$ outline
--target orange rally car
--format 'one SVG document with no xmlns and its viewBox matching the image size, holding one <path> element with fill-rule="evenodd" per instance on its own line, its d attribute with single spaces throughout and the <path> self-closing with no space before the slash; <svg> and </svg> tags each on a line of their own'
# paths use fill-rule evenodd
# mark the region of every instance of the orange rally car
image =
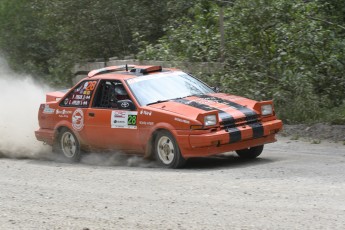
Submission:
<svg viewBox="0 0 345 230">
<path fill-rule="evenodd" d="M 263 101 L 259 102 L 237 96 L 216 92 L 204 83 L 188 74 L 176 69 L 164 69 L 160 66 L 125 66 L 107 67 L 89 72 L 88 76 L 67 92 L 51 92 L 46 95 L 46 102 L 40 105 L 38 114 L 39 128 L 35 133 L 37 139 L 53 146 L 53 150 L 60 152 L 71 161 L 78 161 L 83 151 L 106 150 L 119 150 L 140 154 L 146 157 L 154 157 L 163 166 L 171 168 L 182 167 L 187 158 L 209 156 L 235 150 L 239 156 L 245 158 L 255 158 L 261 154 L 264 144 L 275 142 L 275 134 L 282 129 L 282 121 L 276 118 L 272 101 Z"/>
</svg>

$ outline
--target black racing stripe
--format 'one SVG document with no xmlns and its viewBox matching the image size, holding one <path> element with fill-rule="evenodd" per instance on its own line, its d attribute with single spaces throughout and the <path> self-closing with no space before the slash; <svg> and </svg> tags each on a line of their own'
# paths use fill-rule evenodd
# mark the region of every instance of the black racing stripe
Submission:
<svg viewBox="0 0 345 230">
<path fill-rule="evenodd" d="M 246 118 L 247 121 L 250 121 L 256 119 L 257 121 L 258 116 L 256 112 L 255 111 L 244 106 L 231 101 L 216 97 L 207 95 L 198 95 L 197 97 L 210 100 L 219 103 L 223 104 L 228 105 L 228 106 L 238 110 L 244 114 Z"/>
<path fill-rule="evenodd" d="M 231 128 L 227 129 L 227 130 L 229 133 L 230 138 L 229 143 L 234 143 L 239 141 L 243 138 L 241 136 L 241 132 L 238 128 L 235 127 Z"/>
<path fill-rule="evenodd" d="M 229 114 L 217 108 L 211 107 L 207 105 L 203 104 L 197 102 L 184 99 L 177 99 L 173 101 L 183 104 L 191 106 L 200 109 L 207 111 L 216 110 L 220 113 L 218 113 L 222 120 L 222 122 L 226 128 L 226 130 L 229 134 L 229 143 L 234 143 L 240 141 L 241 141 L 242 137 L 241 136 L 241 131 L 237 128 L 235 126 L 235 121 L 233 117 Z"/>
<path fill-rule="evenodd" d="M 220 103 L 227 105 L 234 108 L 238 110 L 244 114 L 246 118 L 246 122 L 251 122 L 247 124 L 252 128 L 253 132 L 253 138 L 259 138 L 263 136 L 264 134 L 264 130 L 262 125 L 258 120 L 258 114 L 253 110 L 241 105 L 231 101 L 216 97 L 207 95 L 199 95 L 198 97 L 211 100 Z M 251 123 L 254 121 L 256 123 Z"/>
<path fill-rule="evenodd" d="M 253 138 L 256 139 L 254 138 L 259 138 L 263 136 L 264 134 L 264 130 L 262 124 L 258 122 L 259 123 L 253 123 L 248 125 L 251 127 L 252 127 L 253 133 Z"/>
<path fill-rule="evenodd" d="M 201 109 L 205 111 L 217 110 L 220 118 L 222 119 L 222 124 L 223 124 L 230 127 L 233 126 L 235 126 L 235 119 L 229 114 L 224 111 L 217 108 L 211 107 L 207 105 L 193 101 L 188 100 L 184 99 L 177 99 L 173 101 L 190 106 L 200 109 Z"/>
</svg>

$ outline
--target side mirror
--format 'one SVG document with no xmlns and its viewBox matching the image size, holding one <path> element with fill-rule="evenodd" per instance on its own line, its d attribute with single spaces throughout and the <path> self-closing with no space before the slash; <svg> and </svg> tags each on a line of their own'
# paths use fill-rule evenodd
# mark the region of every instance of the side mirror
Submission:
<svg viewBox="0 0 345 230">
<path fill-rule="evenodd" d="M 127 110 L 135 110 L 135 106 L 133 102 L 131 100 L 127 99 L 123 100 L 121 100 L 117 101 L 117 105 L 118 109 Z"/>
<path fill-rule="evenodd" d="M 214 90 L 217 94 L 218 93 L 220 92 L 220 88 L 218 87 L 211 87 L 213 91 Z"/>
</svg>

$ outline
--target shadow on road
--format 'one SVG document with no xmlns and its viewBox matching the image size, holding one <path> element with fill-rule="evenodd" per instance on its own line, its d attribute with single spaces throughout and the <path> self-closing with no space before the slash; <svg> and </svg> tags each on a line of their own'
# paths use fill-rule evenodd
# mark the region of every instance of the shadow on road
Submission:
<svg viewBox="0 0 345 230">
<path fill-rule="evenodd" d="M 221 156 L 213 157 L 195 158 L 189 159 L 186 164 L 185 169 L 206 169 L 225 168 L 223 167 L 230 168 L 236 168 L 251 167 L 256 165 L 267 164 L 276 161 L 271 159 L 265 158 L 247 159 L 243 159 L 234 155 L 235 156 Z"/>
</svg>

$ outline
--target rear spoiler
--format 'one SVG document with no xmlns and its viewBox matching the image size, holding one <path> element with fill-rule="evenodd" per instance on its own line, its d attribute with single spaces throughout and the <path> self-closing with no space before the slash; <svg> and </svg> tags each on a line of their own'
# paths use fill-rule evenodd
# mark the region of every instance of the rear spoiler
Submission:
<svg viewBox="0 0 345 230">
<path fill-rule="evenodd" d="M 46 102 L 58 101 L 71 89 L 67 89 L 58 91 L 52 92 L 50 92 L 46 94 Z"/>
</svg>

